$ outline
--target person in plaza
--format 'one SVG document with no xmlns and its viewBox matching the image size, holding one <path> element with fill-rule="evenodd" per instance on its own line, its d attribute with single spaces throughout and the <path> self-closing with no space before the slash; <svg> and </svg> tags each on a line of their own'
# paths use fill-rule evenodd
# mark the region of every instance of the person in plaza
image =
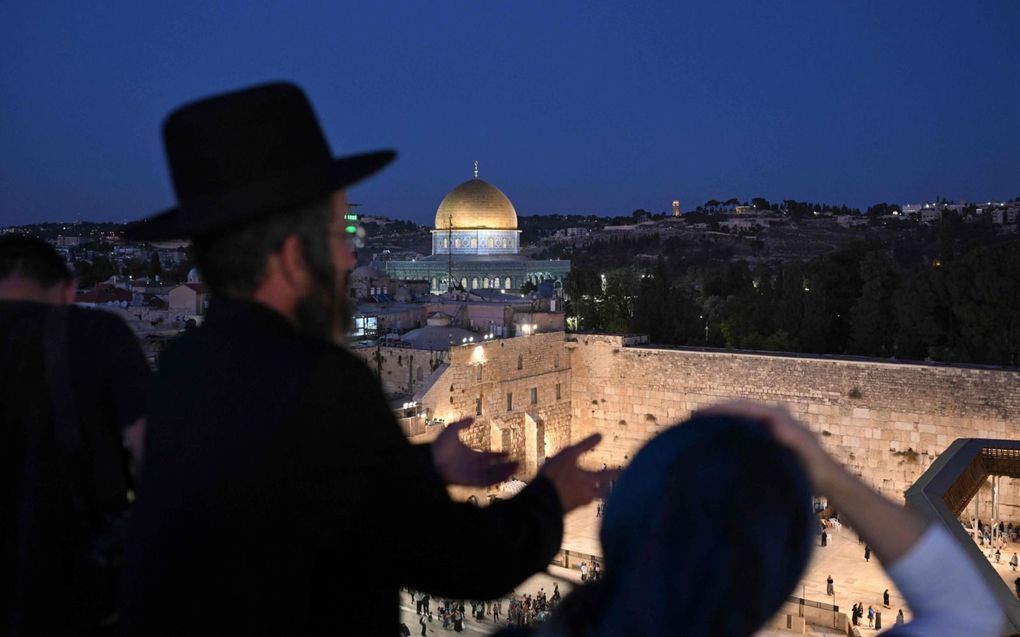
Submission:
<svg viewBox="0 0 1020 637">
<path fill-rule="evenodd" d="M 899 625 L 904 624 L 905 619 L 904 617 L 903 610 L 899 609 L 896 617 L 895 624 L 895 625 Z"/>
<path fill-rule="evenodd" d="M 870 562 L 871 550 L 871 549 L 870 545 L 866 545 L 865 548 L 864 554 L 864 558 L 866 562 Z"/>
<path fill-rule="evenodd" d="M 422 615 L 419 617 L 420 631 L 420 635 L 423 637 L 427 634 L 427 622 L 426 615 Z"/>
<path fill-rule="evenodd" d="M 826 594 L 830 596 L 834 596 L 834 581 L 830 573 L 830 575 L 827 578 Z"/>
<path fill-rule="evenodd" d="M 398 632 L 398 589 L 403 586 L 460 599 L 498 596 L 547 565 L 561 544 L 564 514 L 601 496 L 612 474 L 579 468 L 578 457 L 599 443 L 597 435 L 561 449 L 516 497 L 482 508 L 450 500 L 448 485 L 485 486 L 507 479 L 517 467 L 502 455 L 473 451 L 458 439 L 471 419 L 450 423 L 431 445 L 412 447 L 396 422 L 376 376 L 342 344 L 353 318 L 346 281 L 364 231 L 347 219 L 346 189 L 379 170 L 395 157 L 388 151 L 334 158 L 305 93 L 292 84 L 273 83 L 226 93 L 185 105 L 168 116 L 162 132 L 178 206 L 127 226 L 126 237 L 143 241 L 190 236 L 197 265 L 212 294 L 205 323 L 166 348 L 150 394 L 146 457 L 128 536 L 123 604 L 124 635 L 216 633 L 387 635 Z M 490 568 L 476 557 L 495 546 L 501 547 L 500 568 Z M 406 520 L 421 521 L 429 533 L 406 533 Z"/>
<path fill-rule="evenodd" d="M 146 395 L 150 372 L 140 345 L 128 326 L 114 313 L 73 306 L 77 281 L 65 260 L 43 239 L 21 235 L 0 236 L 0 468 L 0 575 L 5 593 L 0 596 L 0 635 L 51 635 L 104 634 L 116 631 L 116 585 L 132 482 L 132 466 L 141 456 Z"/>
<path fill-rule="evenodd" d="M 668 428 L 646 444 L 619 478 L 608 501 L 600 534 L 607 576 L 574 590 L 533 634 L 537 637 L 563 637 L 752 635 L 781 607 L 804 572 L 811 554 L 816 528 L 811 505 L 812 493 L 825 496 L 876 553 L 914 613 L 914 620 L 890 631 L 889 635 L 997 637 L 1005 619 L 990 589 L 946 528 L 926 521 L 867 486 L 826 452 L 815 435 L 783 408 L 747 402 L 723 403 L 695 413 L 687 422 Z M 732 527 L 731 511 L 741 511 L 741 528 Z"/>
<path fill-rule="evenodd" d="M 492 614 L 494 623 L 498 623 L 501 613 L 501 599 L 496 599 L 493 603 Z"/>
<path fill-rule="evenodd" d="M 1014 572 L 1015 570 L 1016 572 L 1018 564 L 1020 564 L 1020 558 L 1019 560 L 1017 554 L 1015 551 L 1009 561 L 1009 564 Z"/>
<path fill-rule="evenodd" d="M 883 603 L 886 608 L 890 608 L 890 595 L 888 589 L 885 589 L 883 593 Z"/>
<path fill-rule="evenodd" d="M 867 615 L 869 623 L 869 627 L 874 628 L 875 611 L 873 607 L 869 605 L 868 608 Z"/>
</svg>

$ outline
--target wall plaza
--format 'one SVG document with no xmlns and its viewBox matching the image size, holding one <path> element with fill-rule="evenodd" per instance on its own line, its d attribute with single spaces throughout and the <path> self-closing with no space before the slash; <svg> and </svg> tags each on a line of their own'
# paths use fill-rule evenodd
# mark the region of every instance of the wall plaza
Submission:
<svg viewBox="0 0 1020 637">
<path fill-rule="evenodd" d="M 518 478 L 529 480 L 547 457 L 594 432 L 601 433 L 602 443 L 581 460 L 591 468 L 624 466 L 649 439 L 698 410 L 723 400 L 744 399 L 784 404 L 819 437 L 824 447 L 854 473 L 896 502 L 904 503 L 904 493 L 957 438 L 1020 439 L 1020 370 L 767 353 L 655 347 L 642 336 L 554 332 L 452 346 L 426 384 L 413 394 L 420 417 L 401 420 L 412 441 L 427 441 L 441 429 L 426 423 L 474 417 L 474 424 L 460 435 L 467 444 L 479 449 L 507 452 L 522 465 Z M 865 562 L 852 530 L 829 529 L 829 548 L 817 549 L 795 592 L 818 607 L 786 603 L 760 635 L 780 635 L 805 631 L 805 626 L 848 626 L 850 603 L 875 599 L 884 588 L 891 592 L 893 608 L 908 610 L 904 598 L 877 561 Z M 999 520 L 1020 524 L 1020 480 L 1001 476 L 982 485 L 962 516 L 969 519 L 974 511 L 987 524 L 996 510 Z M 562 550 L 582 556 L 602 555 L 594 503 L 567 516 Z M 826 595 L 826 576 L 836 573 L 839 598 Z M 1013 579 L 1005 564 L 995 565 L 1008 583 Z M 734 524 L 739 524 L 741 512 L 733 510 Z M 888 623 L 893 611 L 885 609 Z"/>
</svg>

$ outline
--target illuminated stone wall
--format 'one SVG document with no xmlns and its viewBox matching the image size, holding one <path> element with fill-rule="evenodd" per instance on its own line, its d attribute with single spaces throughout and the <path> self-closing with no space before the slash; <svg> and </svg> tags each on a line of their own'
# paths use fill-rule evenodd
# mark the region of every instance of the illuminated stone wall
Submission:
<svg viewBox="0 0 1020 637">
<path fill-rule="evenodd" d="M 723 400 L 741 398 L 787 404 L 809 426 L 837 459 L 896 501 L 950 443 L 961 437 L 1020 439 L 1020 372 L 1002 369 L 890 363 L 863 360 L 653 348 L 644 344 L 643 338 L 602 335 L 566 335 L 561 332 L 506 339 L 451 348 L 449 368 L 439 373 L 422 403 L 432 415 L 448 422 L 475 414 L 478 398 L 483 412 L 463 438 L 477 448 L 508 451 L 526 467 L 522 477 L 528 477 L 547 456 L 595 431 L 603 435 L 603 443 L 585 459 L 591 467 L 624 465 L 647 440 L 671 424 L 686 419 L 692 411 Z M 1020 523 L 1020 481 L 1003 478 L 1000 511 L 1005 519 Z M 990 489 L 980 490 L 982 519 L 990 519 Z M 402 369 L 391 355 L 384 364 L 384 371 Z M 513 393 L 513 409 L 507 410 L 506 393 Z M 537 405 L 531 405 L 531 388 L 536 390 Z"/>
<path fill-rule="evenodd" d="M 594 431 L 602 432 L 605 441 L 588 459 L 593 464 L 623 465 L 648 438 L 697 409 L 722 400 L 740 398 L 785 403 L 819 435 L 826 448 L 853 471 L 892 498 L 902 501 L 903 493 L 954 439 L 963 437 L 1020 439 L 1020 372 L 991 368 L 974 368 L 837 359 L 651 348 L 643 346 L 636 339 L 604 335 L 576 335 L 576 344 L 570 344 L 572 389 L 571 436 L 575 441 Z M 1020 482 L 1003 478 L 1000 511 L 1005 519 L 1020 522 Z M 982 508 L 984 520 L 990 518 L 989 490 L 984 488 Z"/>
<path fill-rule="evenodd" d="M 524 467 L 523 476 L 530 476 L 546 457 L 555 453 L 570 440 L 570 380 L 569 357 L 564 349 L 563 332 L 485 342 L 454 347 L 450 350 L 450 365 L 424 397 L 422 405 L 434 417 L 450 422 L 466 416 L 475 417 L 475 423 L 462 437 L 476 448 L 509 451 Z M 512 403 L 508 410 L 507 393 L 512 394 Z M 482 414 L 476 415 L 480 404 Z"/>
<path fill-rule="evenodd" d="M 403 347 L 384 346 L 376 347 L 352 347 L 353 352 L 365 361 L 371 370 L 379 376 L 386 395 L 412 395 L 428 382 L 434 370 L 449 357 L 449 351 L 434 351 Z"/>
</svg>

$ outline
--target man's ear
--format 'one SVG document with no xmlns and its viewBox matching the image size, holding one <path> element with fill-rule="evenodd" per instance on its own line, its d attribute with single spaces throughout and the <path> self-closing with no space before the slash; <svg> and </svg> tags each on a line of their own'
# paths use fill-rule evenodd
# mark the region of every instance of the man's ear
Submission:
<svg viewBox="0 0 1020 637">
<path fill-rule="evenodd" d="M 310 273 L 300 237 L 296 235 L 289 235 L 284 240 L 277 254 L 280 271 L 285 281 L 292 287 L 302 290 L 307 289 L 311 282 Z"/>
</svg>

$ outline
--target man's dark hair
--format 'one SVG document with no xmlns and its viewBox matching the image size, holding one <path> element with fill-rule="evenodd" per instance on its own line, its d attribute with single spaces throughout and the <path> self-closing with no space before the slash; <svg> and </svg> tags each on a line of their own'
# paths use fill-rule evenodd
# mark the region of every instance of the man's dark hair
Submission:
<svg viewBox="0 0 1020 637">
<path fill-rule="evenodd" d="M 25 235 L 0 236 L 0 280 L 16 277 L 26 278 L 42 288 L 48 288 L 71 281 L 74 275 L 67 263 L 49 244 L 38 238 Z"/>
<path fill-rule="evenodd" d="M 270 215 L 239 227 L 194 239 L 194 252 L 198 268 L 204 280 L 214 294 L 246 298 L 252 295 L 263 279 L 268 258 L 281 247 L 287 236 L 298 235 L 309 267 L 317 278 L 332 281 L 333 277 L 331 257 L 329 247 L 328 227 L 333 215 L 328 199 L 320 199 L 297 211 Z"/>
</svg>

